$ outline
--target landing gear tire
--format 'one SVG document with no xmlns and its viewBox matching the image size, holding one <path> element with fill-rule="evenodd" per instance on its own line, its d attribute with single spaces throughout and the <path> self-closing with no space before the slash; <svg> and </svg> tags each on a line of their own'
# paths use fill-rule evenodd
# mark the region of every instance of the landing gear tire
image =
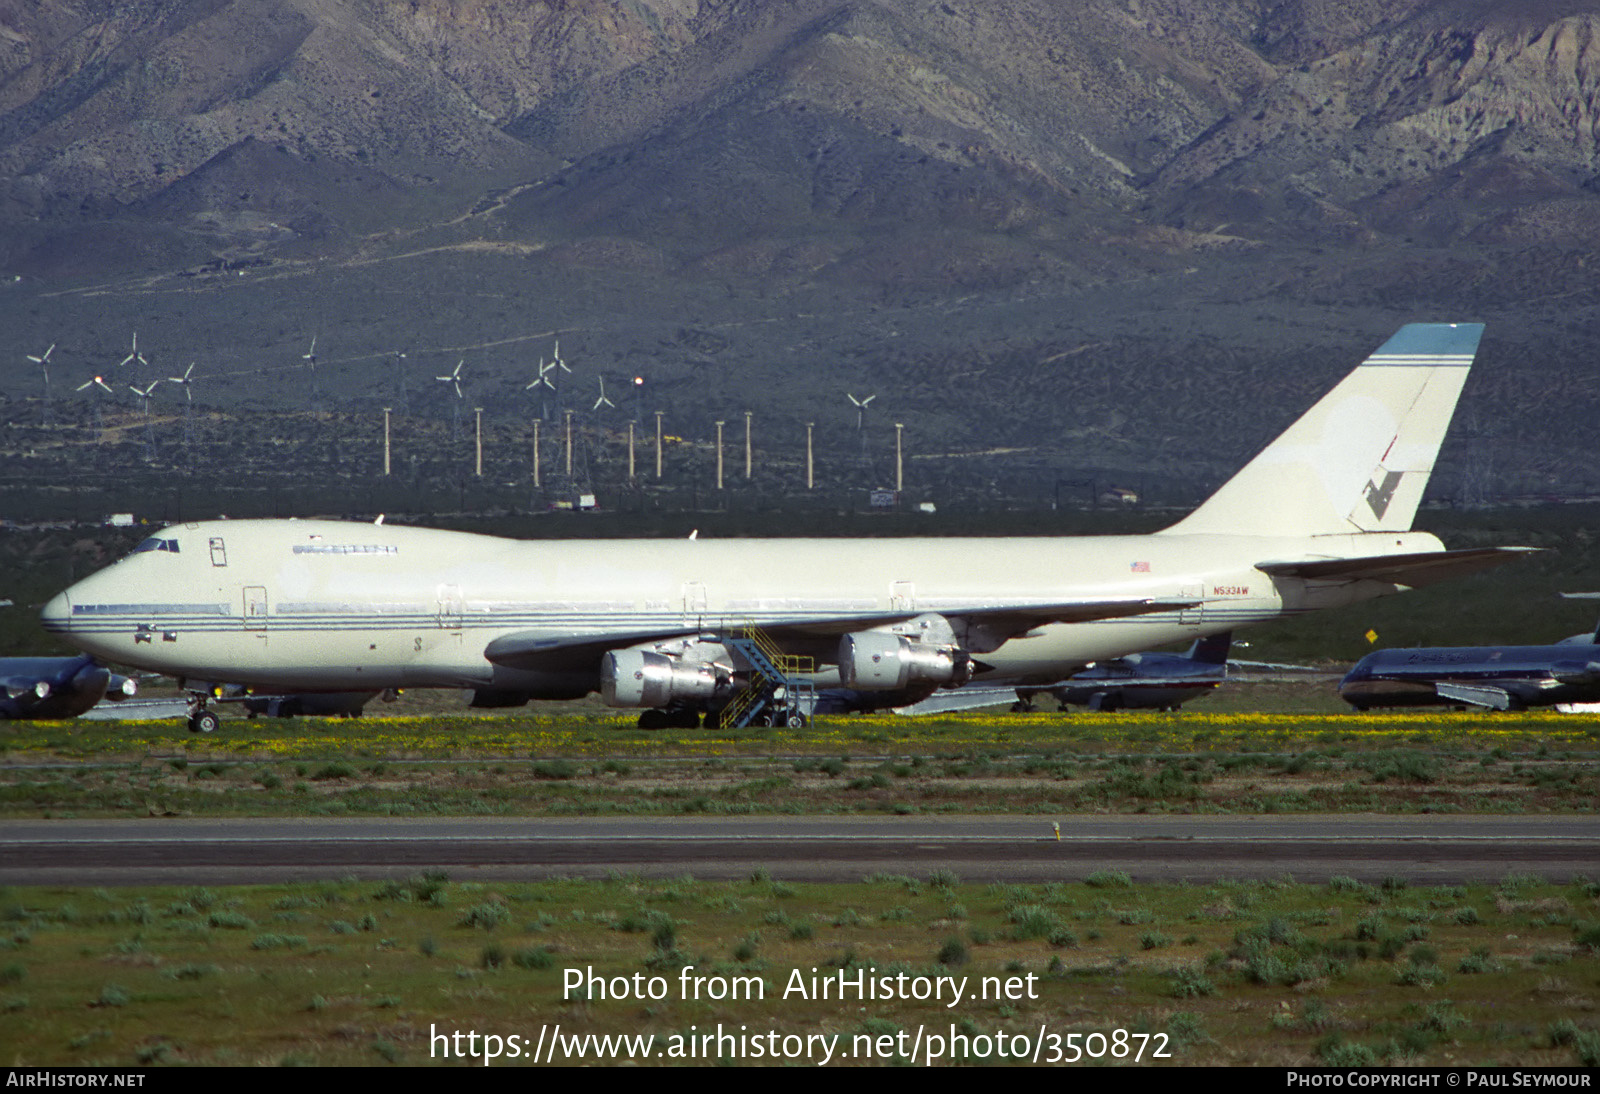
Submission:
<svg viewBox="0 0 1600 1094">
<path fill-rule="evenodd" d="M 215 712 L 208 710 L 202 710 L 190 716 L 188 720 L 188 728 L 190 732 L 204 733 L 208 734 L 216 731 L 220 726 L 220 718 Z"/>
</svg>

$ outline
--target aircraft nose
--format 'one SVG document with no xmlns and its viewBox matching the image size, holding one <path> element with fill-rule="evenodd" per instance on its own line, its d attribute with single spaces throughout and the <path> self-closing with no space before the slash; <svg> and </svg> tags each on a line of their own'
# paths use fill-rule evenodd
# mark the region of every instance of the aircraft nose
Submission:
<svg viewBox="0 0 1600 1094">
<path fill-rule="evenodd" d="M 41 611 L 41 622 L 46 631 L 56 633 L 65 633 L 71 630 L 71 600 L 67 591 L 63 591 L 50 600 Z"/>
</svg>

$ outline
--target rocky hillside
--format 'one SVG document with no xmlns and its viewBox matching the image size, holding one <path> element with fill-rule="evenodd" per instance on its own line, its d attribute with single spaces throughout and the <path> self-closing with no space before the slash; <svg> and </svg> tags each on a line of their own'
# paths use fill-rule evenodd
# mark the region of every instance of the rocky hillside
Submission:
<svg viewBox="0 0 1600 1094">
<path fill-rule="evenodd" d="M 512 223 L 518 233 L 691 237 L 913 223 L 1080 237 L 1088 229 L 1178 229 L 1178 242 L 1309 234 L 1349 240 L 1367 234 L 1530 241 L 1591 237 L 1597 143 L 1598 13 L 1561 0 L 1287 0 L 1089 0 L 1085 3 L 894 0 L 652 0 L 527 3 L 516 0 L 145 0 L 71 0 L 0 7 L 0 170 L 8 225 L 144 214 L 213 242 L 288 243 L 297 232 L 372 231 L 387 218 L 372 193 L 437 184 L 485 186 L 497 179 L 539 183 L 542 191 Z M 267 178 L 255 193 L 233 181 L 260 168 Z M 43 247 L 30 255 L 42 271 L 60 259 Z M 416 210 L 395 200 L 394 220 Z"/>
</svg>

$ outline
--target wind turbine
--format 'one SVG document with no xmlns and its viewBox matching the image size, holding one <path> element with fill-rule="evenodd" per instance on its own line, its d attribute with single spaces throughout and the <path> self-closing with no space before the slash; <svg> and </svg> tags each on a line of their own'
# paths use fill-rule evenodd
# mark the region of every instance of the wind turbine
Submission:
<svg viewBox="0 0 1600 1094">
<path fill-rule="evenodd" d="M 561 415 L 563 408 L 563 404 L 559 382 L 560 378 L 560 373 L 564 372 L 570 375 L 572 371 L 560 354 L 559 338 L 554 343 L 551 374 L 557 382 L 550 385 L 555 392 L 557 416 Z"/>
<path fill-rule="evenodd" d="M 453 385 L 455 396 L 459 399 L 463 398 L 460 382 L 460 374 L 465 359 L 461 359 L 450 374 L 436 376 L 436 380 Z"/>
<path fill-rule="evenodd" d="M 316 375 L 316 369 L 317 357 L 315 351 L 317 336 L 314 334 L 307 352 L 300 357 L 309 365 L 311 372 L 311 390 L 312 400 L 314 405 L 319 402 Z"/>
<path fill-rule="evenodd" d="M 858 439 L 862 463 L 866 465 L 867 457 L 864 430 L 864 414 L 867 407 L 876 397 L 876 393 L 868 396 L 863 399 L 858 399 L 852 394 L 847 392 L 847 397 L 858 410 Z"/>
<path fill-rule="evenodd" d="M 536 388 L 544 388 L 554 392 L 556 387 L 549 374 L 555 370 L 558 362 L 554 361 L 547 363 L 541 355 L 535 378 L 526 386 L 524 390 L 532 390 Z M 548 398 L 541 393 L 541 409 L 540 418 L 548 420 L 549 416 L 549 409 Z"/>
<path fill-rule="evenodd" d="M 113 394 L 113 389 L 106 383 L 101 375 L 95 375 L 89 380 L 77 387 L 76 391 L 81 392 L 91 389 L 97 388 L 109 394 Z M 103 425 L 102 402 L 101 398 L 91 390 L 91 396 L 95 401 L 95 429 L 100 430 Z"/>
<path fill-rule="evenodd" d="M 182 375 L 168 378 L 168 382 L 180 385 L 185 392 L 186 398 L 184 422 L 184 443 L 187 447 L 192 439 L 192 373 L 196 363 L 192 362 Z"/>
<path fill-rule="evenodd" d="M 847 398 L 858 409 L 858 432 L 863 428 L 864 412 L 866 408 L 876 397 L 876 393 L 859 400 L 852 394 L 847 392 Z"/>
<path fill-rule="evenodd" d="M 603 375 L 599 379 L 599 395 L 591 409 L 598 410 L 602 405 L 611 407 L 615 410 L 615 404 L 606 396 Z"/>
<path fill-rule="evenodd" d="M 132 345 L 130 353 L 118 363 L 118 368 L 128 365 L 130 363 L 136 362 L 142 366 L 148 367 L 149 363 L 147 359 L 139 352 L 137 345 L 137 334 L 135 330 L 132 336 Z"/>
<path fill-rule="evenodd" d="M 436 376 L 436 380 L 443 383 L 449 384 L 453 387 L 456 400 L 452 405 L 453 435 L 458 438 L 460 429 L 460 415 L 463 396 L 460 380 L 460 375 L 465 359 L 461 359 L 450 374 Z"/>
<path fill-rule="evenodd" d="M 150 405 L 154 390 L 161 381 L 157 379 L 152 381 L 143 389 L 130 385 L 128 389 L 141 398 L 143 406 L 145 450 L 145 457 L 147 461 L 153 460 L 155 455 L 155 449 L 150 418 Z"/>
<path fill-rule="evenodd" d="M 44 405 L 43 424 L 48 426 L 53 424 L 53 412 L 51 400 L 51 392 L 48 368 L 48 362 L 56 344 L 52 343 L 48 349 L 41 355 L 28 355 L 26 359 L 40 366 L 43 374 L 44 396 Z"/>
<path fill-rule="evenodd" d="M 188 401 L 192 402 L 192 372 L 196 363 L 192 362 L 186 369 L 182 376 L 171 377 L 167 378 L 169 382 L 177 384 L 183 387 Z"/>
</svg>

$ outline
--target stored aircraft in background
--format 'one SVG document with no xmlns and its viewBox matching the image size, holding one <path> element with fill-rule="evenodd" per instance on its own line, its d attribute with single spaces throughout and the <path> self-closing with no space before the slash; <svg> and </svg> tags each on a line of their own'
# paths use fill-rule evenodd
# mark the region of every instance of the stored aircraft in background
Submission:
<svg viewBox="0 0 1600 1094">
<path fill-rule="evenodd" d="M 1501 563 L 1519 548 L 1448 551 L 1432 534 L 1408 531 L 1482 333 L 1479 324 L 1412 324 L 1401 329 L 1194 512 L 1163 532 L 1133 536 L 989 538 L 517 541 L 423 528 L 308 520 L 261 520 L 180 524 L 156 533 L 129 556 L 61 592 L 43 610 L 44 627 L 91 653 L 179 678 L 192 695 L 190 727 L 215 729 L 208 688 L 218 680 L 282 692 L 365 691 L 411 687 L 473 688 L 478 706 L 599 693 L 610 706 L 643 709 L 642 724 L 692 724 L 705 712 L 737 718 L 751 695 L 769 704 L 768 717 L 798 725 L 811 713 L 792 683 L 890 693 L 905 703 L 972 682 L 1038 687 L 1064 680 L 1093 662 L 1428 584 Z"/>
<path fill-rule="evenodd" d="M 48 720 L 73 718 L 91 709 L 103 699 L 121 701 L 137 694 L 137 683 L 134 679 L 113 673 L 84 654 L 67 657 L 0 657 L 0 719 L 27 719 Z"/>
<path fill-rule="evenodd" d="M 1446 705 L 1513 711 L 1537 706 L 1600 703 L 1600 627 L 1592 634 L 1578 634 L 1553 645 L 1420 648 L 1378 650 L 1361 659 L 1339 683 L 1340 696 L 1358 710 L 1391 706 Z"/>
<path fill-rule="evenodd" d="M 237 697 L 251 718 L 261 715 L 282 718 L 291 718 L 299 716 L 320 716 L 361 717 L 367 703 L 377 698 L 380 693 L 373 691 L 345 692 L 313 692 L 293 694 L 273 694 L 265 695 L 240 692 Z"/>
<path fill-rule="evenodd" d="M 1046 689 L 1064 708 L 1069 705 L 1084 706 L 1091 710 L 1146 709 L 1175 710 L 1183 703 L 1216 690 L 1226 679 L 1232 636 L 1230 631 L 1197 640 L 1185 654 L 1137 653 L 1092 665 L 1058 685 Z M 1026 689 L 1018 689 L 1019 700 L 1029 703 L 1035 694 Z"/>
<path fill-rule="evenodd" d="M 1012 704 L 1012 711 L 1031 711 L 1039 695 L 1052 695 L 1064 710 L 1070 704 L 1101 712 L 1128 709 L 1176 710 L 1183 703 L 1216 690 L 1227 678 L 1232 635 L 1228 632 L 1197 639 L 1186 653 L 1142 652 L 1091 664 L 1069 678 L 1049 685 L 1012 687 L 974 683 L 952 690 L 941 690 L 913 704 L 894 707 L 896 713 L 916 716 Z M 819 698 L 819 713 L 878 710 L 873 693 L 824 693 Z"/>
</svg>

